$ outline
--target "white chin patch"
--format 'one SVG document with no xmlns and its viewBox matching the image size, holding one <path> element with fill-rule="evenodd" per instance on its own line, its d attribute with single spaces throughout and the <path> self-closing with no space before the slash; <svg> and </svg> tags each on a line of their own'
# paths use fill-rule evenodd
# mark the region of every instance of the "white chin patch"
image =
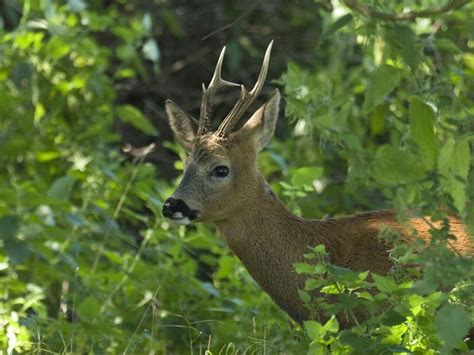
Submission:
<svg viewBox="0 0 474 355">
<path fill-rule="evenodd" d="M 180 212 L 175 212 L 170 219 L 171 222 L 178 225 L 187 225 L 191 223 L 190 219 L 187 217 L 183 217 L 182 213 Z"/>
</svg>

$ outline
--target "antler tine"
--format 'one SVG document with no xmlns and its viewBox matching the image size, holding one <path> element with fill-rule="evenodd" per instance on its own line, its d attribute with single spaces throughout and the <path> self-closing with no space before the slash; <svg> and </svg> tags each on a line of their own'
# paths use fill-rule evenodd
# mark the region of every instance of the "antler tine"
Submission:
<svg viewBox="0 0 474 355">
<path fill-rule="evenodd" d="M 232 130 L 242 116 L 260 93 L 263 87 L 266 77 L 268 71 L 269 61 L 273 43 L 272 39 L 266 50 L 262 65 L 261 70 L 256 83 L 250 92 L 246 89 L 244 85 L 241 85 L 241 93 L 237 102 L 218 128 L 217 133 L 218 136 L 223 137 L 227 136 Z"/>
<path fill-rule="evenodd" d="M 222 68 L 222 64 L 224 59 L 226 47 L 223 47 L 216 65 L 214 73 L 212 78 L 207 88 L 207 90 L 203 82 L 202 87 L 203 92 L 202 97 L 200 116 L 198 131 L 199 134 L 205 134 L 210 127 L 210 123 L 212 112 L 212 102 L 217 91 L 221 88 L 227 86 L 239 86 L 238 84 L 228 81 L 222 79 L 221 74 Z"/>
</svg>

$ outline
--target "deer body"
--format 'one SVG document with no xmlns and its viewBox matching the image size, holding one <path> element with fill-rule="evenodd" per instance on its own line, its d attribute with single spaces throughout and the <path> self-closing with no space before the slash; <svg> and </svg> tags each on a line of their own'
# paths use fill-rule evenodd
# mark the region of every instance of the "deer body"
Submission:
<svg viewBox="0 0 474 355">
<path fill-rule="evenodd" d="M 386 274 L 392 266 L 389 260 L 390 247 L 377 237 L 384 225 L 398 230 L 403 237 L 410 238 L 412 228 L 425 240 L 429 239 L 429 224 L 422 219 L 412 219 L 407 227 L 397 223 L 395 211 L 378 211 L 329 220 L 309 220 L 293 215 L 272 192 L 256 165 L 258 152 L 272 139 L 277 119 L 280 96 L 277 89 L 268 102 L 258 109 L 239 131 L 232 133 L 232 128 L 261 90 L 267 69 L 271 44 L 267 50 L 259 78 L 253 90 L 249 92 L 242 86 L 240 99 L 216 132 L 209 132 L 212 96 L 221 86 L 236 86 L 221 79 L 220 74 L 224 50 L 221 54 L 211 84 L 204 89 L 200 120 L 196 122 L 169 100 L 166 107 L 171 126 L 179 143 L 189 152 L 183 178 L 173 196 L 165 202 L 162 213 L 176 223 L 207 222 L 215 223 L 219 232 L 259 285 L 294 319 L 299 322 L 308 318 L 309 314 L 297 294 L 297 290 L 304 288 L 305 278 L 294 271 L 293 264 L 303 261 L 303 255 L 316 245 L 324 244 L 333 264 L 357 271 L 369 270 L 379 274 Z M 474 245 L 457 218 L 450 218 L 451 233 L 457 237 L 453 246 L 459 253 L 473 255 Z"/>
</svg>

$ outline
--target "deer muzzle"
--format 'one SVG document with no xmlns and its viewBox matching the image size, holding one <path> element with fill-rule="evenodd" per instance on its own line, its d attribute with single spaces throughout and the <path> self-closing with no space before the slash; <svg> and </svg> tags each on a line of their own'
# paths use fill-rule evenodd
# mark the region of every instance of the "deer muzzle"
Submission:
<svg viewBox="0 0 474 355">
<path fill-rule="evenodd" d="M 163 206 L 162 213 L 165 217 L 170 219 L 173 223 L 185 225 L 196 219 L 198 215 L 198 211 L 191 209 L 184 201 L 180 199 L 168 198 L 165 202 Z"/>
</svg>

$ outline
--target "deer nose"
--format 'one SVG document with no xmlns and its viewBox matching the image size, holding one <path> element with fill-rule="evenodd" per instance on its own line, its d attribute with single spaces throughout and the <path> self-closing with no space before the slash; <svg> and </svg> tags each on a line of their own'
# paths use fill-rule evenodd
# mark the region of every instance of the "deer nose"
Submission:
<svg viewBox="0 0 474 355">
<path fill-rule="evenodd" d="M 168 198 L 165 202 L 163 206 L 162 212 L 164 216 L 173 220 L 180 220 L 186 218 L 190 220 L 194 220 L 197 216 L 197 211 L 191 209 L 184 201 L 180 199 Z"/>
</svg>

